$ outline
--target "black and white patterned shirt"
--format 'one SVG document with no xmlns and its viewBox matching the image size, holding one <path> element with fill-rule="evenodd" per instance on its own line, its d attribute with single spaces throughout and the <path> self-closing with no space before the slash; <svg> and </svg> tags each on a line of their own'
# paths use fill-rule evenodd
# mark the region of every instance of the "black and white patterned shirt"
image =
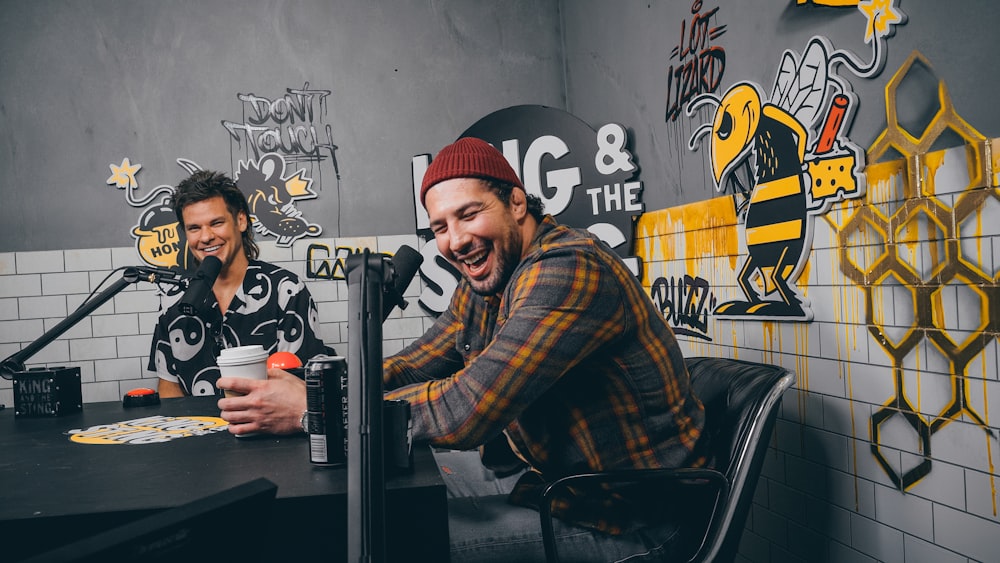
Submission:
<svg viewBox="0 0 1000 563">
<path fill-rule="evenodd" d="M 205 303 L 212 305 L 196 316 L 182 314 L 176 302 L 159 317 L 153 336 L 148 368 L 163 379 L 178 383 L 188 395 L 217 395 L 215 383 L 221 375 L 215 361 L 220 349 L 248 345 L 261 345 L 269 354 L 279 351 L 294 352 L 304 364 L 313 356 L 324 352 L 324 344 L 317 334 L 319 324 L 317 307 L 304 283 L 292 272 L 266 262 L 251 260 L 241 286 L 234 297 L 224 317 L 220 312 L 219 305 L 211 292 Z"/>
</svg>

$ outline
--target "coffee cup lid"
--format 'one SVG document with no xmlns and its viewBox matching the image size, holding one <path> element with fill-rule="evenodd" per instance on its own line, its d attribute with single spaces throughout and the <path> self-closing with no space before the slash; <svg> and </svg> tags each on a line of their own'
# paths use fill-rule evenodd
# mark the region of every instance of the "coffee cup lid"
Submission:
<svg viewBox="0 0 1000 563">
<path fill-rule="evenodd" d="M 249 363 L 266 360 L 268 354 L 261 345 L 250 345 L 244 346 L 222 349 L 217 359 L 217 363 L 228 365 Z"/>
</svg>

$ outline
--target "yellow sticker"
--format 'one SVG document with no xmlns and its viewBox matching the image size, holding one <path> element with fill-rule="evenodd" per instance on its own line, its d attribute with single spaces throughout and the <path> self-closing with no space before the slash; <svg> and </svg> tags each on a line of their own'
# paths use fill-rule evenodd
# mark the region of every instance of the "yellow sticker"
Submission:
<svg viewBox="0 0 1000 563">
<path fill-rule="evenodd" d="M 218 417 L 196 416 L 174 416 L 154 416 L 94 426 L 82 429 L 75 429 L 67 431 L 71 441 L 86 444 L 146 444 L 167 442 L 175 439 L 209 434 L 226 430 L 229 426 L 226 421 Z"/>
</svg>

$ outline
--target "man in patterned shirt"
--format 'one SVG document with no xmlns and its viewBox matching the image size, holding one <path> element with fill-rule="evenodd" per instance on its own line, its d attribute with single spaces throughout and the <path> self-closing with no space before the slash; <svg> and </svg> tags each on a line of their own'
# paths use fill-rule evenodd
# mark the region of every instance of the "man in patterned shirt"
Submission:
<svg viewBox="0 0 1000 563">
<path fill-rule="evenodd" d="M 159 375 L 158 391 L 161 397 L 218 394 L 215 384 L 220 375 L 215 359 L 221 348 L 259 344 L 269 353 L 284 351 L 295 353 L 303 362 L 324 351 L 323 342 L 317 337 L 318 309 L 305 285 L 292 273 L 275 265 L 258 260 L 259 249 L 253 239 L 251 220 L 246 198 L 233 180 L 218 172 L 197 171 L 176 186 L 171 202 L 190 249 L 198 264 L 208 256 L 217 257 L 223 265 L 206 302 L 194 315 L 182 315 L 177 302 L 160 316 L 153 335 L 149 367 Z M 277 381 L 273 385 L 296 385 L 296 377 L 282 370 L 271 370 L 268 377 Z"/>
</svg>

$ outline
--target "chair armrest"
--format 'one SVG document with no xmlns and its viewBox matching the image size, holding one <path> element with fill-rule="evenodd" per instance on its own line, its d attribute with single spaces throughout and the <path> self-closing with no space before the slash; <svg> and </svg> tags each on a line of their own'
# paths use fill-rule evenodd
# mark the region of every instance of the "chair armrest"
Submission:
<svg viewBox="0 0 1000 563">
<path fill-rule="evenodd" d="M 685 482 L 693 486 L 718 488 L 717 498 L 728 494 L 730 485 L 725 475 L 717 470 L 706 468 L 655 468 L 647 469 L 617 470 L 569 475 L 548 484 L 543 490 L 539 506 L 540 522 L 547 563 L 559 563 L 551 511 L 551 502 L 556 492 L 575 484 L 608 483 L 637 483 L 646 481 Z M 706 540 L 703 536 L 701 544 Z M 699 544 L 698 551 L 702 548 Z"/>
</svg>

